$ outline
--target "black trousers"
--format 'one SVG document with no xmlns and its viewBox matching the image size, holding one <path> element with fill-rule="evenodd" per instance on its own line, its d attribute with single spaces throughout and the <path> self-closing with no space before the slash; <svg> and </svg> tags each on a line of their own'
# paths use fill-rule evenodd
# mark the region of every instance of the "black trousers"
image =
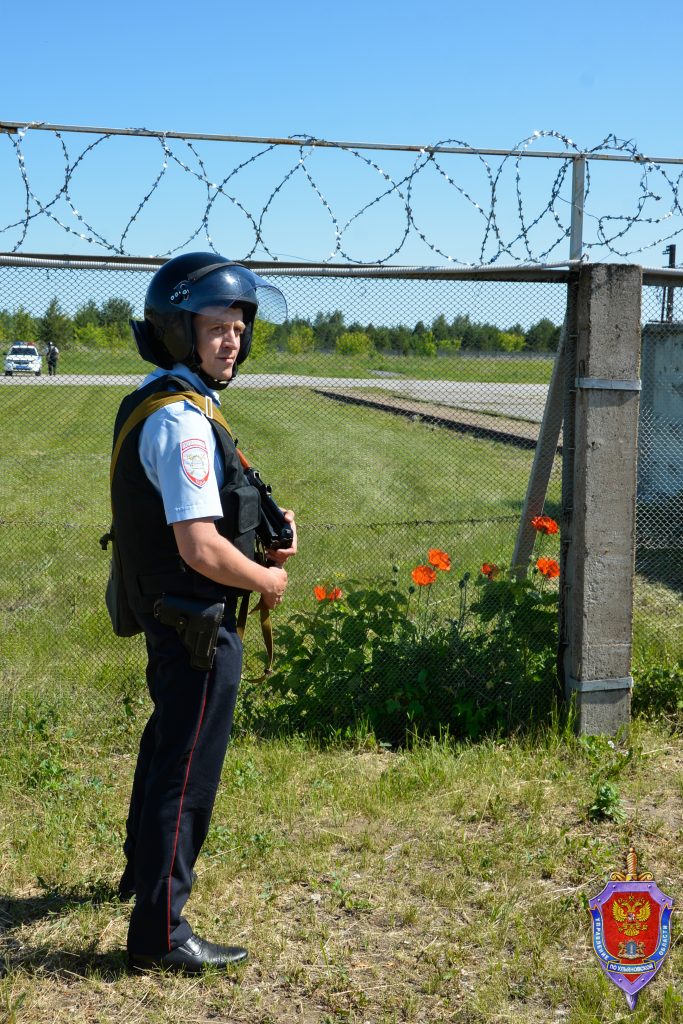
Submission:
<svg viewBox="0 0 683 1024">
<path fill-rule="evenodd" d="M 193 868 L 207 834 L 231 729 L 242 664 L 242 644 L 235 630 L 234 608 L 230 609 L 221 625 L 213 668 L 208 672 L 190 668 L 188 655 L 173 628 L 161 624 L 151 616 L 140 617 L 146 636 L 148 655 L 147 680 L 154 709 L 142 735 L 133 784 L 124 850 L 128 862 L 123 876 L 131 880 L 137 893 L 128 933 L 128 950 L 137 953 L 162 953 L 176 948 L 190 937 L 192 929 L 181 913 L 191 891 Z"/>
</svg>

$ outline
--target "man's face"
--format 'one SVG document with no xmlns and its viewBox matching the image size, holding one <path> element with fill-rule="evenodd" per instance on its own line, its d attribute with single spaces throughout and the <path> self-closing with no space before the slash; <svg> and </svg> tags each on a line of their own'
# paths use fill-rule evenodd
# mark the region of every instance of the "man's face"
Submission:
<svg viewBox="0 0 683 1024">
<path fill-rule="evenodd" d="M 241 336 L 245 329 L 242 309 L 238 307 L 231 307 L 226 309 L 217 308 L 204 311 L 194 316 L 194 325 L 197 351 L 202 369 L 212 378 L 219 381 L 226 381 L 232 378 L 234 364 L 239 352 Z"/>
</svg>

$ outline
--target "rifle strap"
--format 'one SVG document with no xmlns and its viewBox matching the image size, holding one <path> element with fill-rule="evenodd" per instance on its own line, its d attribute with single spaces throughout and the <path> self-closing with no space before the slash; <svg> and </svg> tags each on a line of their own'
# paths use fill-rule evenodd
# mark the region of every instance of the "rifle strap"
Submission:
<svg viewBox="0 0 683 1024">
<path fill-rule="evenodd" d="M 238 614 L 236 630 L 241 640 L 243 638 L 248 615 L 260 612 L 261 629 L 268 658 L 267 666 L 259 681 L 271 674 L 272 670 L 274 652 L 272 626 L 269 610 L 261 597 L 255 606 L 249 611 L 249 594 L 245 594 L 241 601 Z"/>
<path fill-rule="evenodd" d="M 110 489 L 113 482 L 115 469 L 121 449 L 126 437 L 138 424 L 162 407 L 181 401 L 186 401 L 194 406 L 209 419 L 219 423 L 234 440 L 234 436 L 227 422 L 220 411 L 215 406 L 210 396 L 204 396 L 192 391 L 179 391 L 152 394 L 137 406 L 125 421 L 116 439 L 111 459 L 110 472 Z M 273 636 L 269 610 L 261 598 L 251 613 L 260 611 L 261 630 L 268 659 L 268 663 L 264 676 L 269 675 L 272 670 L 273 656 Z M 242 641 L 248 614 L 249 593 L 242 598 L 237 623 L 237 633 Z M 244 468 L 248 468 L 249 464 L 239 449 L 235 449 Z"/>
</svg>

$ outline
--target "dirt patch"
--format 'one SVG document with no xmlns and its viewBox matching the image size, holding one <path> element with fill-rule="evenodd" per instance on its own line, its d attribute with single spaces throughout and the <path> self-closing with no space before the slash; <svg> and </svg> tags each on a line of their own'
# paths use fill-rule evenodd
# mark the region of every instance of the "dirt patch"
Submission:
<svg viewBox="0 0 683 1024">
<path fill-rule="evenodd" d="M 502 441 L 528 449 L 535 449 L 539 433 L 539 424 L 495 415 L 388 396 L 371 397 L 365 392 L 353 389 L 343 390 L 314 389 L 315 393 L 340 402 L 359 405 L 406 417 L 412 420 L 485 438 Z M 561 437 L 557 447 L 558 454 L 562 452 Z"/>
</svg>

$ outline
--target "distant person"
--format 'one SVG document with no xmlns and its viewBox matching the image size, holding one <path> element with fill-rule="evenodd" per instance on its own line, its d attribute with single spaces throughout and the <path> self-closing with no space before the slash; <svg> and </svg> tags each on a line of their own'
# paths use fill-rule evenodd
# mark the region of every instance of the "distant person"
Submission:
<svg viewBox="0 0 683 1024">
<path fill-rule="evenodd" d="M 54 343 L 50 342 L 47 349 L 47 356 L 48 374 L 51 376 L 57 374 L 57 366 L 59 354 L 59 350 Z"/>
</svg>

